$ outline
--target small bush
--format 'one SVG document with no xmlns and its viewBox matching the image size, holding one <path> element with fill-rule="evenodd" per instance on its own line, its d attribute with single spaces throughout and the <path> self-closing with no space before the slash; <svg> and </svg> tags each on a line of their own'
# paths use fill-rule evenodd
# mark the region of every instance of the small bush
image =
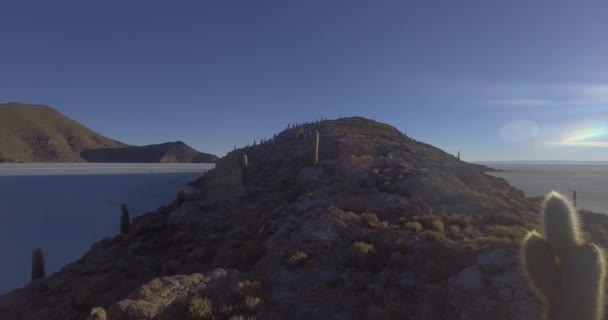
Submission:
<svg viewBox="0 0 608 320">
<path fill-rule="evenodd" d="M 240 281 L 237 285 L 237 286 L 236 290 L 237 294 L 244 296 L 245 295 L 252 294 L 257 290 L 258 290 L 260 286 L 260 282 L 256 281 L 244 280 L 246 281 Z"/>
<path fill-rule="evenodd" d="M 436 220 L 432 220 L 431 224 L 437 231 L 442 232 L 445 230 L 445 227 L 442 221 L 438 219 L 434 219 Z"/>
<path fill-rule="evenodd" d="M 459 235 L 461 231 L 460 227 L 456 225 L 451 225 L 450 228 L 451 233 L 455 235 Z"/>
<path fill-rule="evenodd" d="M 213 315 L 213 305 L 211 301 L 207 298 L 194 298 L 191 302 L 189 309 L 191 315 L 193 319 L 199 319 L 201 320 L 212 319 Z"/>
<path fill-rule="evenodd" d="M 517 243 L 513 242 L 510 238 L 506 237 L 483 236 L 479 236 L 474 239 L 476 243 L 479 248 L 482 248 L 486 246 L 491 246 L 512 245 Z"/>
<path fill-rule="evenodd" d="M 418 232 L 422 230 L 422 226 L 419 222 L 411 221 L 413 222 L 408 222 L 405 224 L 405 228 L 413 232 Z"/>
<path fill-rule="evenodd" d="M 446 240 L 446 236 L 443 233 L 435 231 L 427 230 L 424 231 L 420 233 L 425 239 L 438 242 L 439 241 Z"/>
<path fill-rule="evenodd" d="M 292 254 L 288 260 L 288 264 L 296 266 L 297 265 L 300 265 L 308 259 L 308 255 L 307 253 L 302 251 L 297 251 L 299 252 L 295 252 L 293 255 Z"/>
<path fill-rule="evenodd" d="M 366 255 L 375 251 L 374 245 L 365 242 L 359 241 L 361 242 L 356 242 L 354 243 L 354 247 L 357 253 L 359 253 L 363 255 Z"/>
<path fill-rule="evenodd" d="M 363 213 L 359 215 L 359 218 L 360 222 L 365 224 L 369 226 L 370 227 L 374 227 L 378 225 L 380 221 L 376 214 L 367 212 L 369 213 Z"/>
<path fill-rule="evenodd" d="M 245 296 L 244 303 L 245 307 L 250 309 L 254 309 L 260 305 L 263 301 L 261 297 L 253 296 L 247 296 L 246 298 Z"/>
<path fill-rule="evenodd" d="M 473 224 L 474 220 L 472 216 L 463 214 L 442 214 L 443 218 L 447 223 L 451 225 L 455 225 L 463 229 Z"/>
</svg>

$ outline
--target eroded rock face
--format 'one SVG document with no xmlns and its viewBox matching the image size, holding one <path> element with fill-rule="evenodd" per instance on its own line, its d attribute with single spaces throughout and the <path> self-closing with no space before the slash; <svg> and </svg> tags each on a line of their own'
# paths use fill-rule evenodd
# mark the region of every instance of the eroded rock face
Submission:
<svg viewBox="0 0 608 320">
<path fill-rule="evenodd" d="M 81 258 L 57 273 L 0 297 L 0 320 L 53 319 L 83 320 L 97 307 L 107 310 L 107 319 L 192 319 L 191 303 L 197 298 L 200 313 L 204 313 L 205 303 L 215 303 L 216 319 L 229 319 L 234 315 L 262 319 L 540 319 L 540 309 L 521 273 L 516 249 L 521 235 L 537 225 L 539 203 L 528 200 L 501 180 L 484 174 L 479 166 L 468 164 L 431 146 L 412 140 L 390 126 L 359 118 L 349 118 L 303 126 L 282 132 L 272 141 L 233 151 L 217 163 L 217 168 L 193 184 L 198 188 L 182 204 L 172 203 L 133 220 L 129 234 L 103 239 Z M 311 140 L 302 138 L 316 129 L 320 132 L 320 162 L 313 165 Z M 234 289 L 244 280 L 260 283 L 254 294 Z M 248 157 L 248 168 L 241 167 L 240 160 L 245 153 Z M 233 308 L 219 307 L 227 303 Z M 94 315 L 101 318 L 101 309 Z"/>
</svg>

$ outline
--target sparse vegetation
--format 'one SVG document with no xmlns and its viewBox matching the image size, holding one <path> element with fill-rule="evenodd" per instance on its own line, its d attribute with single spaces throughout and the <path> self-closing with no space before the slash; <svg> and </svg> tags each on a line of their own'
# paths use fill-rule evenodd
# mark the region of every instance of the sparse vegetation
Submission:
<svg viewBox="0 0 608 320">
<path fill-rule="evenodd" d="M 308 254 L 305 252 L 301 251 L 297 251 L 289 257 L 288 262 L 290 265 L 295 266 L 301 265 L 304 262 L 308 259 Z"/>
<path fill-rule="evenodd" d="M 244 304 L 246 308 L 253 309 L 257 308 L 263 301 L 261 298 L 262 297 L 252 296 L 246 296 L 244 299 Z"/>
<path fill-rule="evenodd" d="M 198 320 L 204 320 L 213 319 L 213 304 L 211 300 L 207 298 L 201 297 L 192 299 L 189 309 L 191 317 Z"/>
<path fill-rule="evenodd" d="M 414 232 L 418 232 L 422 230 L 422 226 L 419 222 L 413 221 L 411 222 L 407 222 L 405 225 L 406 229 L 407 229 Z"/>
<path fill-rule="evenodd" d="M 375 249 L 373 245 L 365 242 L 360 241 L 354 243 L 354 247 L 357 253 L 364 255 L 366 255 L 370 253 L 373 253 Z"/>
</svg>

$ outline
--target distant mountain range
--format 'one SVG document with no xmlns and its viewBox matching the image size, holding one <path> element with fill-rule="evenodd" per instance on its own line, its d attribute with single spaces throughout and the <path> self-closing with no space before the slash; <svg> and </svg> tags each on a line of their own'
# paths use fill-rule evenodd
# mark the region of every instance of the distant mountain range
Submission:
<svg viewBox="0 0 608 320">
<path fill-rule="evenodd" d="M 181 141 L 143 146 L 133 146 L 104 136 L 67 117 L 51 107 L 43 105 L 35 105 L 13 102 L 0 104 L 0 162 L 124 162 L 133 163 L 190 162 L 210 163 L 218 161 L 219 157 L 211 154 L 199 152 Z"/>
</svg>

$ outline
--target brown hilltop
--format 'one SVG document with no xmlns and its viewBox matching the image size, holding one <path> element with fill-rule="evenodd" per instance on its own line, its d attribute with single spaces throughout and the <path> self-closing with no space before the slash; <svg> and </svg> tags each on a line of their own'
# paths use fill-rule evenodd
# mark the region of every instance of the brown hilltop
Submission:
<svg viewBox="0 0 608 320">
<path fill-rule="evenodd" d="M 106 137 L 91 130 L 48 106 L 42 105 L 33 105 L 14 102 L 0 104 L 0 162 L 114 162 L 137 163 L 180 162 L 195 162 L 210 163 L 219 160 L 217 156 L 200 152 L 180 141 L 143 146 L 132 146 Z"/>
<path fill-rule="evenodd" d="M 83 162 L 80 153 L 85 149 L 108 148 L 117 148 L 126 146 L 126 144 L 108 138 L 89 129 L 48 106 L 42 105 L 32 105 L 13 102 L 0 104 L 0 161 L 21 162 Z"/>
<path fill-rule="evenodd" d="M 57 273 L 0 297 L 0 313 L 4 319 L 83 319 L 93 306 L 106 308 L 109 320 L 152 319 L 235 319 L 239 316 L 269 319 L 540 319 L 540 307 L 520 272 L 517 249 L 523 233 L 537 226 L 539 204 L 500 179 L 485 174 L 482 167 L 466 163 L 436 148 L 409 138 L 391 126 L 361 118 L 346 118 L 303 125 L 284 131 L 265 143 L 231 152 L 217 163 L 216 168 L 192 184 L 199 188 L 182 202 L 175 202 L 135 219 L 128 235 L 105 239 L 97 243 L 80 259 Z M 601 227 L 606 225 L 606 217 L 585 213 L 585 222 L 594 241 L 606 246 L 608 237 Z M 314 165 L 312 156 L 314 129 L 320 132 L 320 162 Z M 247 154 L 248 166 L 243 168 L 242 156 Z"/>
</svg>

